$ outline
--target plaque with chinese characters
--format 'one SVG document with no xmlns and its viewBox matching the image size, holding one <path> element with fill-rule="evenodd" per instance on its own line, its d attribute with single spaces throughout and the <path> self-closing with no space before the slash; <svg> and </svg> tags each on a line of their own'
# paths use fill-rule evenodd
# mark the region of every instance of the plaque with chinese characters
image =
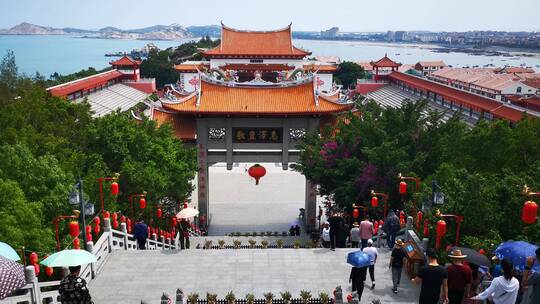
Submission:
<svg viewBox="0 0 540 304">
<path fill-rule="evenodd" d="M 282 138 L 283 132 L 281 128 L 263 128 L 233 128 L 233 142 L 236 143 L 282 143 Z"/>
</svg>

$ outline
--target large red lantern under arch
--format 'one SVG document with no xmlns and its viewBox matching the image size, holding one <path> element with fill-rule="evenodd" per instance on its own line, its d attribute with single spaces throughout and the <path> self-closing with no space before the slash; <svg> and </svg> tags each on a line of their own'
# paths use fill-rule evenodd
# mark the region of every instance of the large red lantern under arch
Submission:
<svg viewBox="0 0 540 304">
<path fill-rule="evenodd" d="M 354 209 L 352 214 L 355 219 L 359 217 L 359 210 L 356 208 Z"/>
<path fill-rule="evenodd" d="M 32 252 L 29 257 L 30 264 L 32 264 L 33 265 L 38 263 L 38 254 L 36 252 Z"/>
<path fill-rule="evenodd" d="M 117 182 L 112 182 L 111 185 L 111 194 L 114 196 L 118 195 L 119 191 L 119 186 Z"/>
<path fill-rule="evenodd" d="M 79 223 L 76 221 L 73 221 L 69 222 L 69 232 L 70 236 L 74 238 L 78 236 L 80 232 L 79 227 Z"/>
<path fill-rule="evenodd" d="M 248 169 L 248 173 L 251 177 L 255 178 L 256 184 L 257 186 L 259 183 L 259 179 L 266 175 L 266 169 L 262 166 L 258 164 L 255 164 Z"/>
<path fill-rule="evenodd" d="M 103 211 L 103 218 L 105 219 L 110 218 L 110 212 L 109 211 L 105 211 L 104 213 Z"/>
<path fill-rule="evenodd" d="M 407 183 L 405 181 L 401 181 L 399 184 L 399 193 L 402 194 L 402 195 L 407 193 Z"/>
<path fill-rule="evenodd" d="M 537 220 L 538 206 L 534 201 L 526 201 L 523 206 L 522 211 L 522 221 L 527 224 L 532 224 L 536 223 Z"/>
<path fill-rule="evenodd" d="M 140 198 L 139 203 L 140 210 L 141 209 L 145 209 L 146 207 L 146 201 L 144 197 L 142 198 Z"/>
<path fill-rule="evenodd" d="M 377 196 L 373 196 L 371 199 L 371 206 L 373 207 L 377 207 L 379 202 L 378 198 Z"/>
<path fill-rule="evenodd" d="M 445 236 L 447 229 L 447 225 L 445 221 L 441 219 L 442 220 L 437 221 L 436 228 L 436 248 L 439 249 L 441 245 L 442 238 Z"/>
</svg>

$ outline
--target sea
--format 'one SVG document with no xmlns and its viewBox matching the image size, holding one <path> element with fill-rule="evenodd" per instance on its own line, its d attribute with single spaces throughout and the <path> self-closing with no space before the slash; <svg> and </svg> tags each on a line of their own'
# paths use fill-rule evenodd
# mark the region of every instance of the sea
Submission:
<svg viewBox="0 0 540 304">
<path fill-rule="evenodd" d="M 161 49 L 177 46 L 188 41 L 197 40 L 192 38 L 174 41 L 158 41 L 107 39 L 87 38 L 56 35 L 0 35 L 0 57 L 3 57 L 7 50 L 13 50 L 20 73 L 28 75 L 33 75 L 37 72 L 46 77 L 56 72 L 60 74 L 67 74 L 91 67 L 98 69 L 108 67 L 110 62 L 115 57 L 105 57 L 106 53 L 127 52 L 144 47 L 147 43 L 153 43 Z M 506 65 L 531 67 L 540 73 L 540 54 L 530 57 L 516 52 L 509 56 L 497 56 L 475 55 L 459 52 L 435 52 L 437 46 L 378 42 L 348 41 L 294 40 L 294 44 L 299 47 L 312 52 L 314 56 L 339 56 L 341 60 L 358 61 L 365 61 L 378 60 L 386 54 L 391 58 L 404 64 L 413 64 L 420 61 L 442 60 L 447 64 L 457 67 L 490 66 L 501 67 Z"/>
</svg>

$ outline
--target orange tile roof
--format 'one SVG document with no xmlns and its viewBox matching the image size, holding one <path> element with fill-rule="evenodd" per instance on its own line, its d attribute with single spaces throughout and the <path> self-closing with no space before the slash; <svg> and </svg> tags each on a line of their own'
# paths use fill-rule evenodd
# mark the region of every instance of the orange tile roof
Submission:
<svg viewBox="0 0 540 304">
<path fill-rule="evenodd" d="M 293 46 L 292 41 L 291 24 L 283 29 L 272 31 L 243 31 L 230 28 L 222 24 L 222 32 L 220 45 L 212 49 L 207 50 L 203 52 L 204 55 L 213 56 L 227 55 L 248 56 L 284 56 L 303 57 L 312 54 Z"/>
<path fill-rule="evenodd" d="M 307 83 L 288 87 L 231 87 L 210 83 L 205 81 L 201 81 L 201 94 L 198 107 L 196 94 L 187 97 L 178 102 L 166 102 L 162 101 L 162 105 L 165 109 L 182 113 L 193 113 L 221 115 L 225 114 L 242 115 L 306 115 L 343 112 L 351 109 L 353 104 L 349 103 L 345 104 L 334 101 L 332 97 L 319 96 L 318 101 L 318 106 L 316 106 L 314 89 L 312 81 Z"/>
<path fill-rule="evenodd" d="M 87 77 L 59 85 L 48 88 L 47 90 L 54 96 L 64 97 L 75 92 L 89 90 L 108 83 L 108 81 L 113 80 L 119 78 L 123 76 L 123 74 L 117 70 L 109 71 Z"/>
<path fill-rule="evenodd" d="M 508 74 L 515 73 L 535 73 L 534 69 L 525 67 L 516 67 L 508 66 L 506 67 L 501 68 L 494 70 L 498 73 L 510 73 Z"/>
<path fill-rule="evenodd" d="M 175 136 L 180 139 L 185 141 L 190 140 L 190 141 L 196 139 L 196 121 L 194 116 L 188 115 L 183 115 L 175 113 L 170 113 L 162 111 L 158 109 L 153 109 L 152 114 L 152 119 L 156 121 L 159 127 L 160 126 L 166 123 L 170 123 L 172 125 Z"/>
<path fill-rule="evenodd" d="M 337 66 L 333 65 L 310 64 L 309 64 L 305 64 L 304 63 L 303 68 L 305 71 L 317 71 L 320 73 L 332 73 L 337 71 Z"/>
<path fill-rule="evenodd" d="M 120 58 L 120 59 L 113 61 L 110 62 L 111 65 L 128 66 L 136 65 L 140 65 L 141 63 L 141 61 L 139 60 L 135 60 L 130 57 L 126 55 L 125 55 Z"/>
<path fill-rule="evenodd" d="M 441 60 L 437 61 L 419 61 L 418 64 L 423 67 L 444 67 L 447 65 Z"/>
<path fill-rule="evenodd" d="M 377 61 L 375 62 L 370 62 L 371 65 L 375 67 L 399 67 L 401 64 L 394 61 L 387 57 L 387 54 L 385 54 L 385 56 Z"/>
<path fill-rule="evenodd" d="M 180 72 L 197 72 L 197 68 L 200 71 L 204 70 L 205 68 L 209 68 L 209 65 L 203 64 L 177 64 L 179 65 L 174 65 L 174 69 Z"/>
</svg>

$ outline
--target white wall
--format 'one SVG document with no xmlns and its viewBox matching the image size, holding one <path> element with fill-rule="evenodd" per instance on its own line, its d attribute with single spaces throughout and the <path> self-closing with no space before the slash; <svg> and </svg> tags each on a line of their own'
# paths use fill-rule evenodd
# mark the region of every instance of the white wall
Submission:
<svg viewBox="0 0 540 304">
<path fill-rule="evenodd" d="M 199 77 L 197 73 L 180 73 L 180 82 L 183 87 L 185 91 L 191 92 L 195 90 L 195 86 L 188 82 L 194 78 L 198 80 L 198 76 Z"/>
<path fill-rule="evenodd" d="M 323 91 L 330 92 L 332 88 L 333 82 L 333 74 L 317 74 L 316 78 L 317 77 L 325 83 L 323 85 L 319 87 L 319 91 Z M 317 79 L 314 80 L 317 81 Z"/>
<path fill-rule="evenodd" d="M 503 90 L 501 92 L 503 95 L 516 94 L 520 95 L 533 94 L 536 92 L 536 89 L 519 82 L 516 82 L 515 84 L 510 87 Z M 521 92 L 517 92 L 518 87 L 521 87 Z"/>
</svg>

